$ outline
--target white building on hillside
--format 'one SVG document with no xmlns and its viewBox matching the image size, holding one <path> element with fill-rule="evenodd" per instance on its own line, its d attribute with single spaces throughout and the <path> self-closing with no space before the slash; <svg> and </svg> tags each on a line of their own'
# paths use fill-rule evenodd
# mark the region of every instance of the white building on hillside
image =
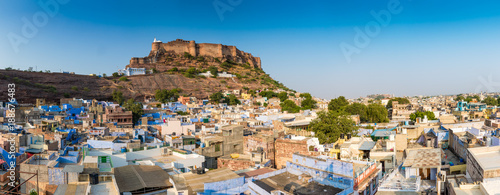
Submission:
<svg viewBox="0 0 500 195">
<path fill-rule="evenodd" d="M 146 68 L 127 68 L 123 70 L 118 70 L 118 73 L 121 75 L 129 76 L 136 75 L 142 75 L 146 74 Z"/>
</svg>

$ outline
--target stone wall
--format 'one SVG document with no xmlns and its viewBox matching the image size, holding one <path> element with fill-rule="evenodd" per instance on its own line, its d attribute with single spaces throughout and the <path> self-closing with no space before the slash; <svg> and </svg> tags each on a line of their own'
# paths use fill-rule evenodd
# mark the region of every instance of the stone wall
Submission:
<svg viewBox="0 0 500 195">
<path fill-rule="evenodd" d="M 292 161 L 293 153 L 297 152 L 301 154 L 307 155 L 310 153 L 307 147 L 307 140 L 300 140 L 281 139 L 277 139 L 275 142 L 275 164 L 277 169 L 280 169 L 285 166 L 287 161 Z"/>
<path fill-rule="evenodd" d="M 239 63 L 247 63 L 254 67 L 261 68 L 261 61 L 259 57 L 253 57 L 252 54 L 244 52 L 239 50 L 234 46 L 229 46 L 220 44 L 204 43 L 200 43 L 198 44 L 193 41 L 187 41 L 180 39 L 175 40 L 167 43 L 157 42 L 152 42 L 152 49 L 148 57 L 140 58 L 135 57 L 130 59 L 130 65 L 153 64 L 157 62 L 158 58 L 158 54 L 164 52 L 172 52 L 178 55 L 182 55 L 186 52 L 194 56 L 207 56 L 217 58 L 222 61 L 226 60 L 230 60 Z"/>
<path fill-rule="evenodd" d="M 222 168 L 226 167 L 234 171 L 236 171 L 245 169 L 256 166 L 255 165 L 255 162 L 250 160 L 240 159 L 222 158 L 218 158 L 217 161 L 217 168 Z"/>
</svg>

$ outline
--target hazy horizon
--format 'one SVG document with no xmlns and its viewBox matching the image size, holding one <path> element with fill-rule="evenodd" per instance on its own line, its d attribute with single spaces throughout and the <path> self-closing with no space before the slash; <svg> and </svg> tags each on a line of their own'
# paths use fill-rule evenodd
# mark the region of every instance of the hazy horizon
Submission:
<svg viewBox="0 0 500 195">
<path fill-rule="evenodd" d="M 33 67 L 39 70 L 68 71 L 80 74 L 103 73 L 110 74 L 124 68 L 132 57 L 148 56 L 154 36 L 165 43 L 177 39 L 194 40 L 199 43 L 218 43 L 235 46 L 239 49 L 261 58 L 264 71 L 288 87 L 301 92 L 308 92 L 317 97 L 329 99 L 342 95 L 352 99 L 371 94 L 392 94 L 396 96 L 439 95 L 486 91 L 500 91 L 500 79 L 492 73 L 499 71 L 500 29 L 500 2 L 478 2 L 460 1 L 446 2 L 402 0 L 398 1 L 337 1 L 329 2 L 277 1 L 228 1 L 224 0 L 206 1 L 145 1 L 141 2 L 123 1 L 119 3 L 91 1 L 82 2 L 64 0 L 44 2 L 58 2 L 56 7 L 40 5 L 36 2 L 2 1 L 0 38 L 1 68 L 11 67 L 23 70 Z M 31 23 L 36 31 L 27 32 L 26 23 Z"/>
</svg>

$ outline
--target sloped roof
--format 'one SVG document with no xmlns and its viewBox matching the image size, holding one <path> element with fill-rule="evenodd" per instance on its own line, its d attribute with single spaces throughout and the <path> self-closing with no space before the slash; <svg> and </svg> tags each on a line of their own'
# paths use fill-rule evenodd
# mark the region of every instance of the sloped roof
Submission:
<svg viewBox="0 0 500 195">
<path fill-rule="evenodd" d="M 359 150 L 369 150 L 373 149 L 374 145 L 375 147 L 376 142 L 372 141 L 365 141 L 359 146 Z"/>
<path fill-rule="evenodd" d="M 169 182 L 169 177 L 168 173 L 164 171 L 161 167 L 157 166 L 143 165 L 130 165 L 126 166 L 115 168 L 115 174 L 116 182 L 118 186 L 120 192 L 130 192 L 138 190 L 145 188 L 165 188 L 174 186 Z"/>
</svg>

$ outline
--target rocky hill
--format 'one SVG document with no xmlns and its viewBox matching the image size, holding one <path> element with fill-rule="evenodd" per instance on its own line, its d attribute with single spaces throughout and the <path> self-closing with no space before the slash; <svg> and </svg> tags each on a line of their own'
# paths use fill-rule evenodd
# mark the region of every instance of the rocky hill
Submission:
<svg viewBox="0 0 500 195">
<path fill-rule="evenodd" d="M 171 51 L 162 51 L 161 55 L 157 55 L 159 60 L 154 63 L 146 63 L 139 66 L 131 64 L 127 67 L 144 67 L 155 72 L 151 74 L 131 76 L 122 78 L 110 76 L 103 78 L 92 76 L 61 73 L 51 73 L 31 72 L 15 70 L 0 70 L 0 99 L 4 100 L 8 98 L 7 89 L 7 84 L 16 83 L 16 97 L 19 102 L 34 103 L 36 98 L 44 98 L 50 102 L 59 102 L 59 98 L 72 97 L 88 99 L 111 100 L 113 90 L 122 91 L 125 98 L 133 98 L 137 100 L 144 100 L 144 98 L 153 97 L 156 90 L 180 88 L 182 90 L 181 95 L 194 96 L 198 98 L 207 98 L 210 94 L 221 91 L 238 89 L 243 91 L 250 90 L 273 89 L 281 88 L 287 89 L 284 85 L 274 80 L 261 69 L 259 60 L 259 67 L 244 61 L 232 61 L 236 58 L 227 57 L 222 60 L 216 57 L 199 55 L 195 57 L 187 53 L 181 55 Z M 208 70 L 217 71 L 235 75 L 237 77 L 229 78 L 200 76 L 199 74 Z"/>
</svg>

